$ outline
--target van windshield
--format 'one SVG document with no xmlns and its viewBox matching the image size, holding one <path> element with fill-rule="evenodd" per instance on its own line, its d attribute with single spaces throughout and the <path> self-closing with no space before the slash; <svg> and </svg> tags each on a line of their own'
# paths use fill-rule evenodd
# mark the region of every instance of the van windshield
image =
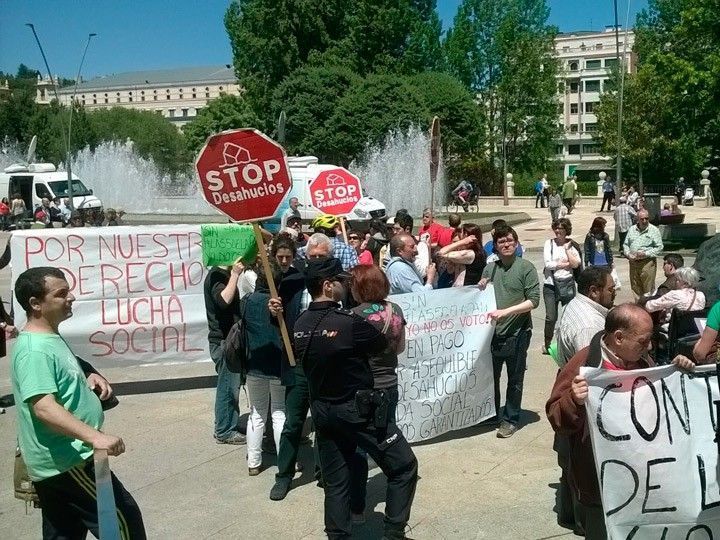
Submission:
<svg viewBox="0 0 720 540">
<path fill-rule="evenodd" d="M 56 197 L 68 197 L 68 181 L 52 181 L 48 182 L 53 192 Z M 73 196 L 87 196 L 91 195 L 90 190 L 78 179 L 72 179 L 72 186 Z"/>
</svg>

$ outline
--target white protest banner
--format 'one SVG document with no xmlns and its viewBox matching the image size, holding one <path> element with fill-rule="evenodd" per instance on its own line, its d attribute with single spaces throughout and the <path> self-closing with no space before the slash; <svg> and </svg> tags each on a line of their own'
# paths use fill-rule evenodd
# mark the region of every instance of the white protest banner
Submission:
<svg viewBox="0 0 720 540">
<path fill-rule="evenodd" d="M 658 368 L 630 371 L 617 371 L 583 368 L 582 373 L 588 380 L 589 394 L 586 407 L 609 539 L 703 539 L 720 538 L 720 489 L 718 483 L 718 445 L 714 442 L 716 421 L 714 400 L 719 398 L 715 366 L 697 367 L 693 373 L 679 372 L 673 365 Z"/>
<path fill-rule="evenodd" d="M 73 316 L 61 324 L 60 331 L 75 353 L 99 367 L 203 361 L 209 359 L 203 285 L 207 271 L 202 262 L 200 226 L 179 225 L 175 226 L 73 228 L 18 231 L 11 238 L 12 287 L 18 275 L 28 268 L 42 266 L 58 267 L 63 271 L 76 299 L 73 305 Z M 24 312 L 15 301 L 16 322 L 20 328 L 24 325 Z"/>
<path fill-rule="evenodd" d="M 397 409 L 397 422 L 409 442 L 414 442 L 431 439 L 447 432 L 472 426 L 495 414 L 493 376 L 490 345 L 494 329 L 487 314 L 496 308 L 493 287 L 481 292 L 475 287 L 453 288 L 389 296 L 389 300 L 400 305 L 407 322 L 405 351 L 399 357 L 398 373 L 399 385 L 399 401 Z"/>
</svg>

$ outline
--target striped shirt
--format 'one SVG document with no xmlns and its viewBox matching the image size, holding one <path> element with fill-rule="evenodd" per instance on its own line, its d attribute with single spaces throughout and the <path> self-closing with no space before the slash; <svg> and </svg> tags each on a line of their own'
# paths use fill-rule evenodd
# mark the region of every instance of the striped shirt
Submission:
<svg viewBox="0 0 720 540">
<path fill-rule="evenodd" d="M 556 329 L 558 363 L 563 367 L 577 352 L 590 345 L 591 340 L 596 334 L 604 329 L 608 309 L 599 304 L 579 292 L 567 305 L 564 310 Z"/>
<path fill-rule="evenodd" d="M 636 215 L 636 211 L 631 206 L 626 203 L 621 203 L 616 208 L 614 212 L 614 219 L 617 230 L 623 233 L 627 232 L 633 224 L 633 219 Z"/>
</svg>

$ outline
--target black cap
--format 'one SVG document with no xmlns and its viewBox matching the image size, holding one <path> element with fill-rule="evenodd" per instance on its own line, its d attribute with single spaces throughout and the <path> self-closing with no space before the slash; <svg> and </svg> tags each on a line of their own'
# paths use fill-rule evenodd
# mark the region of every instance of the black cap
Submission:
<svg viewBox="0 0 720 540">
<path fill-rule="evenodd" d="M 307 260 L 305 279 L 306 283 L 335 278 L 338 280 L 349 278 L 349 274 L 345 272 L 339 259 L 332 257 L 327 258 L 315 259 Z"/>
</svg>

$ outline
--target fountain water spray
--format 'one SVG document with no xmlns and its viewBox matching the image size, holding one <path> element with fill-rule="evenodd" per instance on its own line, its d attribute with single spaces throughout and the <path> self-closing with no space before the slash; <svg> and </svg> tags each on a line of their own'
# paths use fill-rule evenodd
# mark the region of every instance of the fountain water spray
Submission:
<svg viewBox="0 0 720 540">
<path fill-rule="evenodd" d="M 431 140 L 427 130 L 414 126 L 405 131 L 397 130 L 390 132 L 382 144 L 369 146 L 361 157 L 350 164 L 349 169 L 359 177 L 367 194 L 385 203 L 389 215 L 393 216 L 398 209 L 406 208 L 412 216 L 419 218 L 423 210 L 430 203 L 430 170 L 429 165 Z M 439 167 L 434 196 L 435 201 L 445 201 L 445 179 L 443 162 L 441 158 Z M 436 202 L 436 207 L 443 204 Z"/>
</svg>

